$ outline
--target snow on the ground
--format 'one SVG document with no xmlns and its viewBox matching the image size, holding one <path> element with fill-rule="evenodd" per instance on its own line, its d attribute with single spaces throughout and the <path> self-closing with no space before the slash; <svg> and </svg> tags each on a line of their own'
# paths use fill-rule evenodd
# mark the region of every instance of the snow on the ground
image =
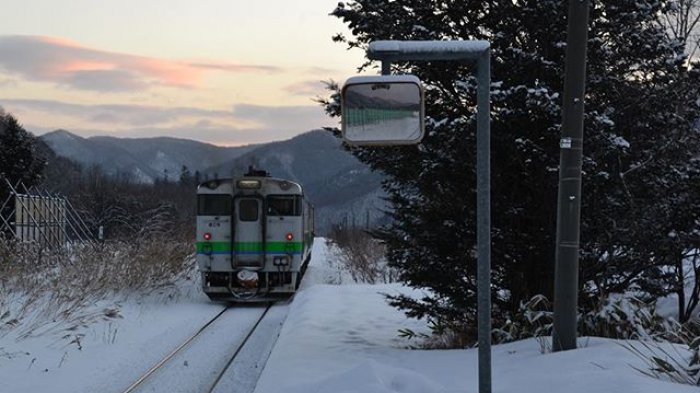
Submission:
<svg viewBox="0 0 700 393">
<path fill-rule="evenodd" d="M 300 292 L 302 292 L 307 288 L 320 284 L 329 284 L 340 285 L 353 283 L 351 275 L 342 265 L 339 261 L 339 257 L 336 254 L 338 251 L 335 246 L 324 238 L 316 238 L 312 250 L 312 256 L 300 286 Z"/>
<path fill-rule="evenodd" d="M 408 328 L 418 332 L 429 332 L 424 322 L 406 318 L 401 312 L 387 305 L 382 293 L 413 293 L 399 284 L 361 285 L 352 283 L 350 276 L 336 261 L 330 248 L 323 239 L 317 239 L 313 257 L 300 291 L 294 298 L 280 335 L 258 382 L 256 393 L 286 392 L 323 393 L 365 392 L 438 393 L 477 392 L 477 350 L 419 350 L 406 348 L 420 343 L 398 337 L 398 329 Z M 223 308 L 220 304 L 211 303 L 200 291 L 196 280 L 187 282 L 181 297 L 168 300 L 158 296 L 142 298 L 131 296 L 118 302 L 121 318 L 113 318 L 81 328 L 80 345 L 54 332 L 20 340 L 13 332 L 0 337 L 0 392 L 118 392 Z M 696 392 L 698 388 L 658 380 L 644 375 L 633 368 L 644 368 L 644 363 L 618 341 L 598 338 L 583 339 L 579 350 L 542 355 L 540 342 L 532 339 L 493 347 L 493 392 L 571 392 L 668 393 Z M 95 311 L 101 310 L 103 305 L 95 304 Z"/>
<path fill-rule="evenodd" d="M 278 392 L 283 380 L 286 393 L 331 392 L 405 392 L 409 393 L 477 392 L 477 350 L 419 350 L 403 349 L 407 341 L 397 338 L 397 329 L 411 326 L 403 316 L 385 303 L 377 290 L 386 292 L 398 290 L 397 286 L 337 286 L 319 285 L 305 291 L 295 299 L 278 342 L 258 383 L 257 393 Z M 493 392 L 611 392 L 628 393 L 696 392 L 697 388 L 657 380 L 643 375 L 632 367 L 643 368 L 643 362 L 616 340 L 595 338 L 580 340 L 582 349 L 542 355 L 540 342 L 532 339 L 493 347 Z"/>
<path fill-rule="evenodd" d="M 409 320 L 400 312 L 386 304 L 382 294 L 411 291 L 399 285 L 326 285 L 327 279 L 338 273 L 338 268 L 320 258 L 314 258 L 302 291 L 295 297 L 279 339 L 258 382 L 256 393 L 284 392 L 289 393 L 404 392 L 409 393 L 478 392 L 477 350 L 423 350 L 407 349 L 413 342 L 397 337 L 398 329 L 407 328 L 427 333 L 427 327 L 419 321 Z M 493 392 L 560 392 L 581 393 L 602 392 L 631 393 L 696 392 L 698 388 L 658 380 L 644 375 L 633 368 L 644 369 L 644 363 L 619 341 L 599 338 L 582 338 L 578 350 L 543 354 L 539 340 L 531 339 L 493 347 Z M 326 250 L 319 249 L 317 254 L 325 254 Z"/>
<path fill-rule="evenodd" d="M 53 333 L 20 340 L 12 330 L 0 338 L 0 393 L 39 392 L 65 393 L 88 392 L 108 392 L 122 389 L 161 358 L 223 308 L 221 305 L 212 303 L 198 291 L 183 287 L 183 295 L 175 300 L 156 295 L 143 298 L 131 296 L 122 301 L 115 299 L 121 318 L 112 318 L 82 328 L 74 334 L 84 335 L 77 343 L 63 337 L 72 331 L 62 331 L 57 327 Z M 197 286 L 196 282 L 190 281 L 186 285 Z M 100 305 L 95 305 L 96 310 L 100 310 Z"/>
</svg>

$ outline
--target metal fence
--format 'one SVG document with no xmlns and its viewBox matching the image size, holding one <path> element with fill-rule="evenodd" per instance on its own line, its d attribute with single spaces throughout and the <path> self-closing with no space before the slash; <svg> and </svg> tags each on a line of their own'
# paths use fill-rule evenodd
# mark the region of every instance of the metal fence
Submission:
<svg viewBox="0 0 700 393">
<path fill-rule="evenodd" d="M 49 248 L 60 247 L 70 244 L 81 243 L 92 243 L 95 237 L 65 196 L 54 194 L 36 187 L 27 188 L 21 181 L 13 184 L 6 178 L 0 176 L 0 182 L 4 182 L 9 194 L 0 204 L 0 233 L 6 238 L 13 238 L 21 242 L 33 242 Z"/>
</svg>

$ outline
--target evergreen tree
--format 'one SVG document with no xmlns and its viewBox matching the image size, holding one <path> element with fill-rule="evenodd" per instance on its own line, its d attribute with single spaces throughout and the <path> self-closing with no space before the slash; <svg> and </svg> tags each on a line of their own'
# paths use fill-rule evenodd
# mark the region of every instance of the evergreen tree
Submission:
<svg viewBox="0 0 700 393">
<path fill-rule="evenodd" d="M 601 296 L 637 285 L 651 291 L 666 291 L 647 278 L 665 273 L 652 239 L 667 235 L 665 225 L 696 231 L 699 223 L 667 216 L 681 196 L 690 197 L 689 186 L 698 179 L 691 162 L 698 145 L 698 134 L 693 129 L 699 107 L 691 102 L 698 89 L 680 89 L 680 82 L 694 76 L 684 65 L 683 44 L 667 36 L 658 19 L 668 8 L 663 0 L 613 0 L 591 4 L 585 125 L 581 247 L 583 306 L 590 309 Z M 422 0 L 360 0 L 339 4 L 332 14 L 347 23 L 354 37 L 337 36 L 333 39 L 361 49 L 374 40 L 450 40 L 483 39 L 491 42 L 492 70 L 492 171 L 493 271 L 494 303 L 499 314 L 516 312 L 521 301 L 537 294 L 552 295 L 554 261 L 563 68 L 566 42 L 567 1 L 529 0 L 515 2 Z M 414 287 L 430 289 L 430 294 L 418 300 L 403 296 L 392 297 L 392 303 L 414 317 L 428 317 L 460 331 L 473 325 L 476 308 L 475 79 L 468 65 L 446 62 L 393 64 L 394 73 L 415 73 L 426 85 L 426 137 L 420 146 L 412 147 L 352 150 L 360 159 L 389 176 L 383 184 L 393 208 L 393 222 L 376 235 L 387 243 L 389 264 L 399 270 L 402 280 Z M 337 93 L 325 102 L 328 113 L 338 116 Z M 687 200 L 688 208 L 698 210 L 697 200 Z"/>
<path fill-rule="evenodd" d="M 179 181 L 180 185 L 187 186 L 191 186 L 193 182 L 193 177 L 189 169 L 186 165 L 183 165 L 181 169 Z"/>
<path fill-rule="evenodd" d="M 25 186 L 30 187 L 40 181 L 42 177 L 42 172 L 45 166 L 46 162 L 44 158 L 37 150 L 37 142 L 35 137 L 31 133 L 27 132 L 12 114 L 6 114 L 0 109 L 0 173 L 5 177 L 14 185 L 21 180 Z M 9 194 L 9 190 L 6 186 L 4 180 L 0 179 L 0 200 L 4 201 Z"/>
<path fill-rule="evenodd" d="M 669 236 L 663 237 L 665 254 L 673 266 L 671 287 L 677 295 L 679 321 L 684 322 L 691 318 L 691 313 L 700 302 L 700 233 L 697 229 L 700 225 L 700 212 L 697 208 L 700 203 L 700 182 L 698 174 L 699 156 L 691 157 L 688 166 L 670 171 L 673 175 L 666 185 L 672 190 L 673 200 L 673 208 L 667 210 L 666 214 L 672 226 L 665 228 Z M 677 93 L 684 94 L 688 102 L 677 110 L 678 117 L 686 117 L 685 108 L 700 106 L 698 99 L 698 86 L 700 86 L 700 69 L 697 55 L 700 48 L 700 0 L 685 0 L 681 1 L 671 1 L 666 4 L 667 13 L 659 20 L 669 37 L 684 45 L 689 69 L 686 78 L 677 80 Z M 675 141 L 680 144 L 690 144 L 684 150 L 689 151 L 698 149 L 696 141 L 685 139 Z M 700 128 L 700 123 L 696 123 L 696 129 Z"/>
</svg>

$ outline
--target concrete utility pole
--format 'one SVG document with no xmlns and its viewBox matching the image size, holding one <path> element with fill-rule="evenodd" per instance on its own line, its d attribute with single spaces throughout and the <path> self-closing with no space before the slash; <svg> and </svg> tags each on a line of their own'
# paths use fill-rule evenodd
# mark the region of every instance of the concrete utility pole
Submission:
<svg viewBox="0 0 700 393">
<path fill-rule="evenodd" d="M 568 27 L 563 104 L 562 133 L 560 144 L 560 164 L 558 202 L 554 302 L 553 351 L 576 349 L 577 327 L 579 254 L 581 191 L 581 178 L 583 135 L 584 97 L 585 89 L 587 36 L 589 11 L 589 0 L 569 0 Z"/>
</svg>

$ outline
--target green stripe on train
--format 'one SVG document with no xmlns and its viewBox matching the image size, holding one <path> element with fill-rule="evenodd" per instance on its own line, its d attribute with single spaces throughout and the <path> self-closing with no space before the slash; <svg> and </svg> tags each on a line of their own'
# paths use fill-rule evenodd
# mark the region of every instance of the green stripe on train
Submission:
<svg viewBox="0 0 700 393">
<path fill-rule="evenodd" d="M 196 252 L 200 253 L 205 251 L 210 252 L 231 252 L 231 246 L 230 242 L 196 242 L 195 244 L 196 248 Z"/>
<path fill-rule="evenodd" d="M 265 245 L 265 252 L 301 252 L 303 248 L 303 242 L 267 242 Z M 231 252 L 231 242 L 196 242 L 196 252 L 204 252 L 204 250 L 216 252 Z M 236 252 L 262 252 L 263 248 L 263 242 L 234 242 L 234 248 Z"/>
</svg>

